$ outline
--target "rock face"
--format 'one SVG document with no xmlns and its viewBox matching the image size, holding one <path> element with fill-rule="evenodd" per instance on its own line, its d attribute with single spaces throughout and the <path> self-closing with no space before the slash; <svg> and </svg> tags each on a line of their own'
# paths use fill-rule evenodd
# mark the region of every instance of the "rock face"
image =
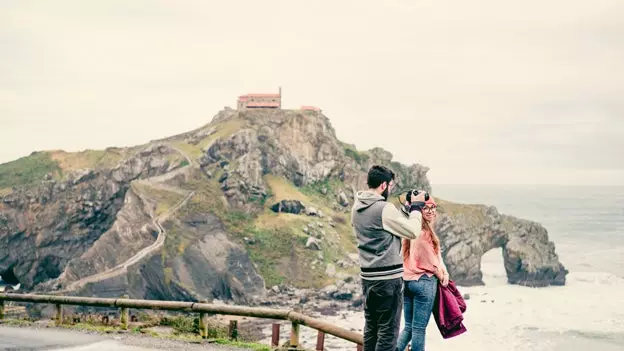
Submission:
<svg viewBox="0 0 624 351">
<path fill-rule="evenodd" d="M 206 151 L 200 162 L 204 168 L 214 164 L 227 165 L 228 171 L 220 181 L 224 184 L 222 188 L 232 192 L 227 195 L 230 203 L 241 207 L 253 196 L 266 195 L 267 189 L 262 177 L 267 174 L 285 178 L 300 187 L 335 177 L 344 182 L 344 189 L 335 194 L 337 203 L 345 208 L 353 197 L 353 190 L 366 187 L 366 172 L 371 165 L 379 163 L 391 166 L 398 176 L 397 185 L 399 189 L 408 189 L 415 186 L 428 190 L 432 189 L 426 176 L 428 168 L 417 164 L 406 166 L 392 161 L 392 154 L 380 148 L 376 148 L 366 152 L 355 151 L 354 147 L 341 143 L 336 137 L 335 132 L 328 118 L 322 115 L 313 116 L 291 111 L 259 111 L 224 112 L 215 118 L 215 122 L 236 118 L 245 120 L 246 127 L 225 138 L 215 141 Z"/>
<path fill-rule="evenodd" d="M 64 291 L 83 279 L 114 269 L 155 243 L 159 233 L 154 204 L 132 184 L 144 179 L 176 179 L 176 174 L 182 169 L 179 161 L 171 162 L 180 156 L 177 150 L 157 145 L 144 148 L 111 169 L 78 171 L 61 181 L 46 180 L 34 188 L 17 189 L 8 196 L 3 197 L 0 206 L 0 244 L 7 249 L 0 252 L 0 272 L 11 266 L 25 289 L 41 292 L 60 289 Z M 134 292 L 133 297 L 171 299 L 199 299 L 222 297 L 242 302 L 251 296 L 264 296 L 264 283 L 243 247 L 225 237 L 221 222 L 213 216 L 203 213 L 197 213 L 192 216 L 179 216 L 182 228 L 174 228 L 198 239 L 187 247 L 185 253 L 174 258 L 169 267 L 163 267 L 160 250 L 110 278 L 104 277 L 96 282 L 74 286 L 67 294 L 94 294 L 100 296 L 118 296 L 125 292 Z"/>
<path fill-rule="evenodd" d="M 501 214 L 493 207 L 474 205 L 464 205 L 442 202 L 440 208 L 435 229 L 441 239 L 443 250 L 443 256 L 453 279 L 464 285 L 483 285 L 482 274 L 480 269 L 481 257 L 488 251 L 495 248 L 502 248 L 506 271 L 509 283 L 536 287 L 551 285 L 564 285 L 567 271 L 558 260 L 553 242 L 549 241 L 546 229 L 537 223 Z"/>
<path fill-rule="evenodd" d="M 210 124 L 193 131 L 125 150 L 125 156 L 112 166 L 67 171 L 61 179 L 46 174 L 37 184 L 0 191 L 0 273 L 12 268 L 25 290 L 44 291 L 74 288 L 71 293 L 117 296 L 124 292 L 140 298 L 200 300 L 214 298 L 244 302 L 265 298 L 265 281 L 299 277 L 299 283 L 312 286 L 327 285 L 358 273 L 355 261 L 344 259 L 356 251 L 348 218 L 355 191 L 366 187 L 366 172 L 373 163 L 391 166 L 397 175 L 398 192 L 412 188 L 431 190 L 427 175 L 428 167 L 416 164 L 408 166 L 392 161 L 392 154 L 380 148 L 364 151 L 339 141 L 327 117 L 300 111 L 278 110 L 238 111 L 227 109 L 218 113 Z M 567 271 L 560 263 L 545 229 L 538 224 L 499 214 L 494 208 L 483 206 L 466 206 L 441 201 L 441 210 L 436 229 L 441 238 L 445 258 L 453 279 L 462 285 L 481 284 L 480 257 L 491 248 L 503 247 L 509 283 L 534 286 L 564 284 Z M 356 289 L 347 284 L 346 291 L 339 286 L 326 295 L 339 300 L 357 299 Z M 302 279 L 302 272 L 311 274 Z"/>
<path fill-rule="evenodd" d="M 128 191 L 130 181 L 142 177 L 147 177 L 167 172 L 172 165 L 165 158 L 173 151 L 167 148 L 150 148 L 118 165 L 115 169 L 102 171 L 88 170 L 76 172 L 63 181 L 46 180 L 34 188 L 18 188 L 11 194 L 2 198 L 0 205 L 0 246 L 4 248 L 0 253 L 0 268 L 12 266 L 24 287 L 28 289 L 39 283 L 56 278 L 69 266 L 77 265 L 77 270 L 70 269 L 69 275 L 79 275 L 102 270 L 138 250 L 146 243 L 154 240 L 152 231 L 148 228 L 140 229 L 147 221 L 138 198 Z M 100 248 L 97 260 L 89 250 L 95 247 Z M 136 208 L 129 211 L 121 211 L 126 206 Z M 127 217 L 117 216 L 124 213 L 137 215 Z"/>
</svg>

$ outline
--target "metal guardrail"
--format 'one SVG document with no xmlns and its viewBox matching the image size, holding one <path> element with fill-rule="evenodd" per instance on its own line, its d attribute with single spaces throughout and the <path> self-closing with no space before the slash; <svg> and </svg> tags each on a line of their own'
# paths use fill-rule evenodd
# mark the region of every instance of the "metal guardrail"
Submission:
<svg viewBox="0 0 624 351">
<path fill-rule="evenodd" d="M 0 294 L 0 321 L 5 315 L 5 301 L 52 304 L 56 304 L 56 322 L 59 326 L 63 320 L 63 305 L 72 305 L 102 307 L 113 307 L 121 309 L 120 320 L 120 326 L 124 329 L 128 329 L 128 314 L 129 308 L 138 309 L 163 310 L 200 313 L 200 335 L 205 338 L 208 334 L 206 319 L 208 314 L 230 315 L 291 321 L 292 325 L 290 336 L 290 348 L 299 348 L 299 326 L 303 325 L 317 330 L 319 334 L 317 340 L 317 350 L 323 351 L 324 334 L 329 334 L 356 344 L 358 350 L 362 350 L 363 336 L 360 334 L 294 311 L 240 306 L 218 305 L 204 303 L 173 301 L 151 300 L 130 299 L 125 296 L 121 298 L 101 298 L 70 296 L 38 295 L 30 294 Z M 279 347 L 279 325 L 273 325 L 272 347 Z"/>
</svg>

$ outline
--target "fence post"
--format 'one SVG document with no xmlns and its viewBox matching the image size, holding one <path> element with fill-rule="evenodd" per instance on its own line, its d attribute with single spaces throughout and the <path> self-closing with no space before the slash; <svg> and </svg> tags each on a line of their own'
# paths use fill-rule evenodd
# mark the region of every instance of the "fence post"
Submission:
<svg viewBox="0 0 624 351">
<path fill-rule="evenodd" d="M 127 307 L 122 307 L 121 309 L 120 324 L 121 328 L 125 330 L 128 328 L 128 325 L 129 311 Z M 128 299 L 129 297 L 129 295 L 128 294 L 124 294 L 121 298 L 122 299 Z"/>
<path fill-rule="evenodd" d="M 5 316 L 5 311 L 4 300 L 0 300 L 0 320 L 3 320 Z"/>
<path fill-rule="evenodd" d="M 56 306 L 56 319 L 55 324 L 58 326 L 62 325 L 63 321 L 63 305 L 57 303 Z"/>
<path fill-rule="evenodd" d="M 208 338 L 208 333 L 207 316 L 205 312 L 200 312 L 199 317 L 199 331 L 200 337 L 204 339 Z"/>
<path fill-rule="evenodd" d="M 204 312 L 200 312 L 199 317 L 199 333 L 201 338 L 206 339 L 208 338 L 208 325 L 207 321 L 208 315 Z M 207 300 L 200 300 L 199 303 L 207 303 Z"/>
<path fill-rule="evenodd" d="M 274 323 L 272 326 L 272 337 L 271 346 L 275 348 L 279 347 L 280 328 L 280 324 L 278 323 Z"/>
<path fill-rule="evenodd" d="M 300 326 L 298 323 L 292 322 L 292 325 L 290 339 L 290 348 L 297 349 L 299 345 L 299 332 Z"/>
<path fill-rule="evenodd" d="M 229 336 L 230 340 L 236 340 L 238 335 L 237 322 L 236 320 L 231 320 L 229 324 Z"/>
<path fill-rule="evenodd" d="M 325 333 L 319 330 L 318 333 L 317 338 L 316 351 L 323 351 L 324 349 L 324 345 Z"/>
</svg>

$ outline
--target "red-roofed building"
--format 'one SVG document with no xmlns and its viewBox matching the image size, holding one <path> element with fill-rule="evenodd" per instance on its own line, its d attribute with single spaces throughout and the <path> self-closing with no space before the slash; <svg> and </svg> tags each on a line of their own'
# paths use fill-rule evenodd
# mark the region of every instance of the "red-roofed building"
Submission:
<svg viewBox="0 0 624 351">
<path fill-rule="evenodd" d="M 281 86 L 278 94 L 248 94 L 239 96 L 237 104 L 237 108 L 240 110 L 244 109 L 257 108 L 264 108 L 281 109 Z"/>
</svg>

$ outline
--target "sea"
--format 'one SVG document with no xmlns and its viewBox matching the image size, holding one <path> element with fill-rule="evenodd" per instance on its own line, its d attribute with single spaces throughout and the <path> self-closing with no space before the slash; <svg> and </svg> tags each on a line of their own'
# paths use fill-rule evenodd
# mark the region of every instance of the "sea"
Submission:
<svg viewBox="0 0 624 351">
<path fill-rule="evenodd" d="M 432 317 L 426 332 L 426 350 L 448 350 L 571 351 L 624 351 L 624 187 L 509 186 L 495 185 L 433 185 L 432 196 L 460 203 L 495 205 L 501 213 L 539 222 L 547 228 L 550 240 L 554 242 L 559 259 L 569 271 L 565 286 L 534 288 L 507 284 L 501 249 L 491 250 L 482 257 L 482 268 L 485 286 L 468 287 L 458 286 L 461 292 L 469 295 L 464 323 L 468 332 L 450 339 L 443 340 Z M 324 317 L 322 319 L 361 333 L 364 323 L 362 311 L 352 311 Z M 325 336 L 326 350 L 356 350 L 355 345 L 331 336 Z M 303 327 L 302 340 L 305 347 L 314 349 L 316 341 L 315 331 Z"/>
</svg>

